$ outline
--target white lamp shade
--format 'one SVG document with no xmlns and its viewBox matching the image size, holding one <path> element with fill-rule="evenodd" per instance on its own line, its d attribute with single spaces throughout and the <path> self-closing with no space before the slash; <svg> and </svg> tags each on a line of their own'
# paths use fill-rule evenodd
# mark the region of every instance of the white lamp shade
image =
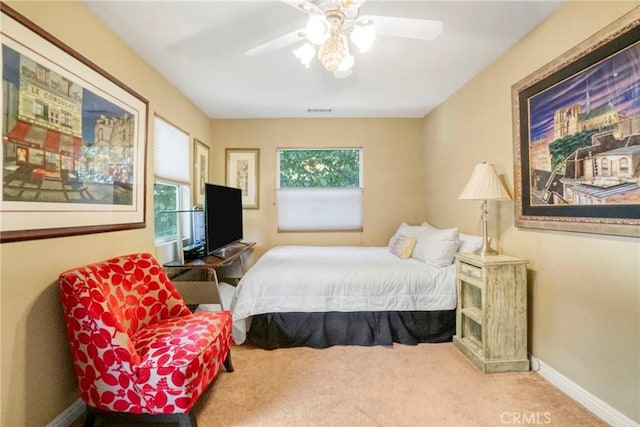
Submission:
<svg viewBox="0 0 640 427">
<path fill-rule="evenodd" d="M 315 55 L 315 50 L 310 43 L 306 43 L 301 46 L 293 50 L 294 55 L 298 58 L 305 67 L 308 68 L 311 61 Z"/>
<path fill-rule="evenodd" d="M 330 31 L 331 27 L 329 23 L 324 15 L 312 15 L 309 19 L 305 27 L 305 32 L 308 40 L 314 45 L 322 45 L 330 36 Z"/>
<path fill-rule="evenodd" d="M 375 27 L 372 21 L 367 19 L 362 19 L 355 22 L 354 27 L 351 34 L 351 39 L 353 43 L 357 46 L 359 50 L 363 53 L 369 50 L 373 44 L 376 37 L 376 32 Z"/>
<path fill-rule="evenodd" d="M 484 162 L 476 165 L 470 178 L 461 194 L 458 199 L 485 200 L 509 200 L 511 198 L 498 176 L 492 164 Z"/>
<path fill-rule="evenodd" d="M 347 55 L 340 64 L 337 71 L 346 71 L 350 70 L 353 66 L 355 62 L 355 58 L 351 55 Z"/>
</svg>

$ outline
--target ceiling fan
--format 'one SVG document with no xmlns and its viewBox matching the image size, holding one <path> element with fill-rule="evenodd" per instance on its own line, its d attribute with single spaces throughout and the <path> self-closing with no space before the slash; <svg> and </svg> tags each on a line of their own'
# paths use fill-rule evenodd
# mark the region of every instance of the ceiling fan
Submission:
<svg viewBox="0 0 640 427">
<path fill-rule="evenodd" d="M 305 27 L 287 33 L 245 51 L 244 56 L 251 57 L 290 46 L 305 40 L 307 41 L 292 51 L 305 67 L 309 68 L 311 62 L 316 55 L 326 70 L 333 73 L 336 78 L 348 77 L 356 60 L 351 54 L 349 40 L 362 52 L 366 52 L 372 45 L 377 35 L 422 40 L 427 41 L 435 39 L 442 31 L 443 25 L 441 21 L 413 18 L 370 15 L 360 15 L 360 8 L 365 0 L 280 0 L 283 2 L 307 14 L 308 18 Z"/>
</svg>

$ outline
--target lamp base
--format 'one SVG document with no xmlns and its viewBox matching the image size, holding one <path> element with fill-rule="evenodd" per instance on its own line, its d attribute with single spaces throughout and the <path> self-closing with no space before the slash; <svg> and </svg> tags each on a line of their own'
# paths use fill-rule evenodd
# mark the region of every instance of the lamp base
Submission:
<svg viewBox="0 0 640 427">
<path fill-rule="evenodd" d="M 484 246 L 478 249 L 473 252 L 474 254 L 482 256 L 486 256 L 499 255 L 499 252 L 487 245 L 482 245 Z"/>
<path fill-rule="evenodd" d="M 487 228 L 488 212 L 488 204 L 487 200 L 484 200 L 482 206 L 482 217 L 481 217 L 483 224 L 483 246 L 473 252 L 474 254 L 482 256 L 488 256 L 497 255 L 500 253 L 492 248 L 491 247 L 491 240 L 488 236 Z"/>
</svg>

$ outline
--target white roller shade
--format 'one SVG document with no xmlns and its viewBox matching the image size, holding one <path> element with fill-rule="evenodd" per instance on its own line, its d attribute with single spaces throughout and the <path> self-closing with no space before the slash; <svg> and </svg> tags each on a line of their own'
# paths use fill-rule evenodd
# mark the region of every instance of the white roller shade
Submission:
<svg viewBox="0 0 640 427">
<path fill-rule="evenodd" d="M 185 183 L 189 183 L 190 178 L 189 155 L 189 136 L 177 128 L 157 116 L 154 119 L 154 172 L 155 176 L 174 181 Z"/>
<path fill-rule="evenodd" d="M 279 231 L 362 231 L 362 188 L 339 188 L 335 189 L 317 188 L 303 189 L 277 189 L 277 196 L 278 220 Z"/>
</svg>

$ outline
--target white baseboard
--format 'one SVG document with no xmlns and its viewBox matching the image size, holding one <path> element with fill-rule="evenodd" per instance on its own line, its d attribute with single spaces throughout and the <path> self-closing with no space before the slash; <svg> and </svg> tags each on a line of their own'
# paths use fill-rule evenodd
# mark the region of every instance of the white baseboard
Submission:
<svg viewBox="0 0 640 427">
<path fill-rule="evenodd" d="M 531 364 L 532 370 L 535 371 L 566 394 L 581 404 L 594 414 L 613 427 L 640 427 L 639 424 L 608 404 L 592 394 L 545 363 L 530 353 Z"/>
<path fill-rule="evenodd" d="M 79 398 L 75 401 L 55 418 L 45 427 L 69 427 L 81 417 L 84 413 L 85 409 L 85 405 L 83 401 Z"/>
</svg>

